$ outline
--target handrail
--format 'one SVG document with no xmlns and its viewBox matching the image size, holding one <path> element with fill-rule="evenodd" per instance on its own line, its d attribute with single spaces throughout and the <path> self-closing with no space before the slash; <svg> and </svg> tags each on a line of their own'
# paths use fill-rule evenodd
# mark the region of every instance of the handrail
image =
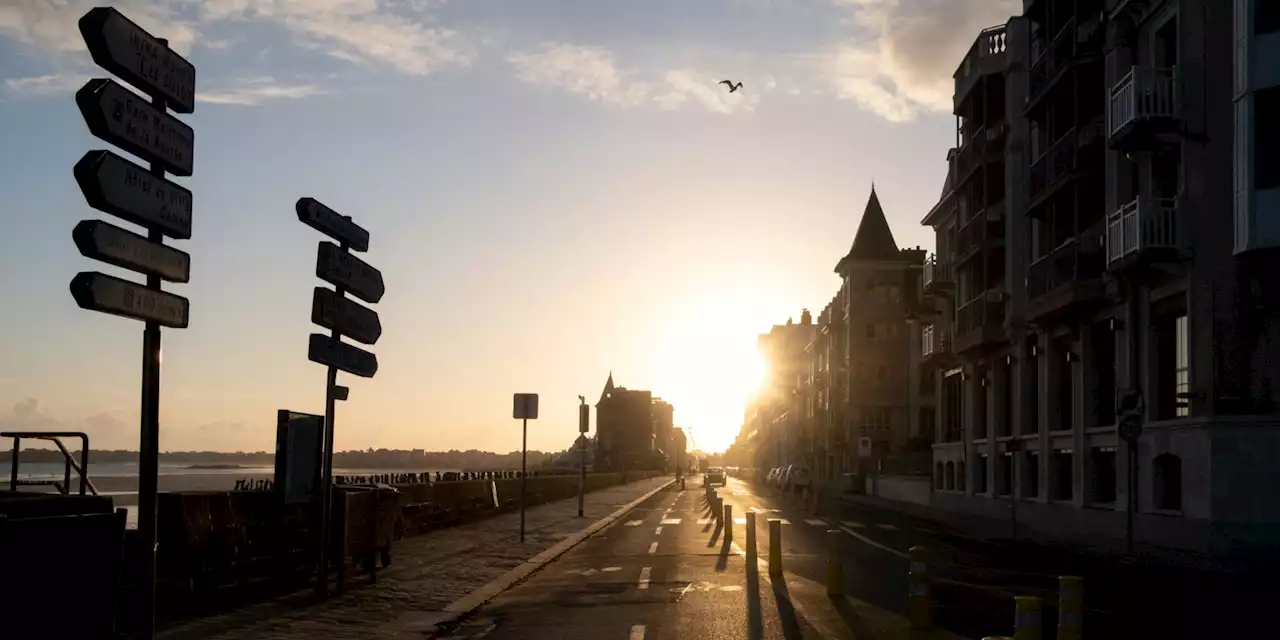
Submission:
<svg viewBox="0 0 1280 640">
<path fill-rule="evenodd" d="M 8 432 L 0 432 L 0 438 L 12 438 L 14 442 L 11 461 L 10 480 L 10 491 L 16 491 L 19 485 L 32 486 L 43 484 L 51 484 L 63 495 L 70 493 L 71 479 L 71 471 L 74 469 L 79 477 L 79 495 L 85 495 L 87 489 L 94 496 L 100 495 L 87 475 L 88 462 L 89 440 L 87 434 L 80 432 L 67 432 L 12 431 Z M 59 485 L 56 481 L 19 482 L 18 477 L 20 450 L 20 441 L 24 439 L 52 441 L 57 447 L 65 459 L 63 484 Z M 81 439 L 80 462 L 76 462 L 73 455 L 61 442 L 60 438 L 77 438 Z"/>
</svg>

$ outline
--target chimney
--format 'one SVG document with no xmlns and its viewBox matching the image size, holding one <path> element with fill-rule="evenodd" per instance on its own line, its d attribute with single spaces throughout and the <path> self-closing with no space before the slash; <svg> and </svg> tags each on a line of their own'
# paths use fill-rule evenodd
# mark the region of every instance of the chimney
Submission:
<svg viewBox="0 0 1280 640">
<path fill-rule="evenodd" d="M 810 311 L 807 309 L 803 309 L 801 317 L 801 324 L 807 326 L 812 325 L 812 317 Z"/>
</svg>

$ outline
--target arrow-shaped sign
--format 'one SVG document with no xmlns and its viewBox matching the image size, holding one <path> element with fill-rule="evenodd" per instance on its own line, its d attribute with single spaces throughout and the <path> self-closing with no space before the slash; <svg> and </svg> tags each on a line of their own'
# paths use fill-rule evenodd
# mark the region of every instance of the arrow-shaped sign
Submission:
<svg viewBox="0 0 1280 640">
<path fill-rule="evenodd" d="M 309 334 L 308 359 L 317 363 L 334 367 L 355 375 L 368 378 L 374 377 L 378 369 L 378 364 L 376 355 L 321 334 Z"/>
<path fill-rule="evenodd" d="M 145 169 L 109 151 L 97 150 L 86 153 L 74 167 L 74 175 L 89 205 L 96 209 L 138 225 L 159 230 L 166 236 L 177 239 L 190 239 L 192 226 L 192 193 L 179 185 L 151 174 Z"/>
<path fill-rule="evenodd" d="M 305 197 L 298 200 L 295 207 L 299 220 L 326 235 L 347 245 L 350 250 L 363 252 L 368 250 L 370 235 L 368 231 L 313 198 Z"/>
<path fill-rule="evenodd" d="M 76 93 L 76 102 L 93 135 L 143 158 L 159 162 L 170 172 L 180 176 L 192 176 L 194 142 L 194 133 L 190 127 L 171 115 L 154 108 L 148 101 L 110 79 L 92 79 Z"/>
<path fill-rule="evenodd" d="M 376 312 L 342 296 L 331 290 L 323 287 L 315 287 L 313 295 L 312 318 L 313 323 L 332 330 L 365 344 L 372 345 L 376 343 L 382 332 L 379 316 Z"/>
<path fill-rule="evenodd" d="M 193 113 L 195 101 L 195 66 L 113 8 L 99 7 L 89 10 L 79 21 L 79 28 L 94 62 L 108 71 L 144 91 L 163 95 L 168 103 L 169 108 L 178 113 Z"/>
<path fill-rule="evenodd" d="M 184 283 L 189 281 L 190 269 L 190 254 L 154 242 L 143 236 L 133 233 L 99 220 L 85 220 L 77 224 L 73 231 L 73 240 L 83 256 L 142 273 L 156 275 L 167 281 Z"/>
<path fill-rule="evenodd" d="M 164 292 L 153 290 L 139 284 L 97 272 L 79 272 L 70 283 L 70 291 L 78 306 L 85 309 L 146 321 L 152 321 L 164 326 L 176 328 L 187 328 L 189 319 L 189 301 L 185 298 Z"/>
<path fill-rule="evenodd" d="M 367 302 L 377 303 L 386 292 L 381 272 L 330 242 L 322 241 L 319 244 L 315 276 L 337 287 L 341 287 L 353 295 Z"/>
</svg>

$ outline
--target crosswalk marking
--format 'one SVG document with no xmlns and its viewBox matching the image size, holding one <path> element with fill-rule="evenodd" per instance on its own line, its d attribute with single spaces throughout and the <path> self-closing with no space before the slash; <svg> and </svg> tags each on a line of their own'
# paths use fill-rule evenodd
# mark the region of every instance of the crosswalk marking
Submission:
<svg viewBox="0 0 1280 640">
<path fill-rule="evenodd" d="M 634 527 L 643 524 L 643 520 L 633 520 L 625 523 L 625 527 L 626 526 Z"/>
<path fill-rule="evenodd" d="M 697 524 L 702 525 L 710 524 L 713 520 L 710 518 L 702 518 L 698 520 L 697 519 Z"/>
<path fill-rule="evenodd" d="M 863 528 L 864 526 L 863 524 L 855 521 L 846 521 L 841 522 L 842 525 L 853 528 Z"/>
<path fill-rule="evenodd" d="M 588 569 L 581 572 L 581 575 L 585 576 L 589 576 L 593 575 L 598 572 L 597 571 L 596 569 L 592 568 Z"/>
<path fill-rule="evenodd" d="M 634 625 L 630 627 L 629 640 L 644 640 L 646 628 L 645 625 Z"/>
<path fill-rule="evenodd" d="M 638 584 L 638 588 L 641 590 L 646 590 L 649 588 L 651 571 L 651 567 L 646 566 L 641 568 Z"/>
<path fill-rule="evenodd" d="M 735 524 L 744 525 L 746 524 L 746 518 L 735 518 L 734 520 Z"/>
<path fill-rule="evenodd" d="M 661 520 L 661 524 L 666 525 L 677 525 L 681 523 L 682 519 L 678 518 L 671 518 L 667 519 Z"/>
<path fill-rule="evenodd" d="M 814 518 L 812 519 L 806 519 L 805 522 L 810 525 L 817 526 L 825 526 L 827 523 L 823 520 Z"/>
<path fill-rule="evenodd" d="M 659 544 L 656 540 L 649 545 L 648 553 L 651 555 L 656 553 Z"/>
<path fill-rule="evenodd" d="M 899 529 L 895 525 L 884 523 L 876 525 L 883 529 L 891 531 L 895 531 Z"/>
<path fill-rule="evenodd" d="M 661 535 L 662 533 L 663 527 L 658 525 L 655 529 L 655 535 Z"/>
</svg>

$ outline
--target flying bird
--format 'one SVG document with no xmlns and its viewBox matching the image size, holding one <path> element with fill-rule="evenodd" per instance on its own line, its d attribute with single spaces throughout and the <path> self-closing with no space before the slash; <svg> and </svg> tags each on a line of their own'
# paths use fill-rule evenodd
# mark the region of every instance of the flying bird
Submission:
<svg viewBox="0 0 1280 640">
<path fill-rule="evenodd" d="M 733 83 L 729 80 L 722 80 L 717 84 L 723 84 L 729 87 L 729 93 L 732 93 L 739 89 L 743 87 L 742 82 Z"/>
</svg>

